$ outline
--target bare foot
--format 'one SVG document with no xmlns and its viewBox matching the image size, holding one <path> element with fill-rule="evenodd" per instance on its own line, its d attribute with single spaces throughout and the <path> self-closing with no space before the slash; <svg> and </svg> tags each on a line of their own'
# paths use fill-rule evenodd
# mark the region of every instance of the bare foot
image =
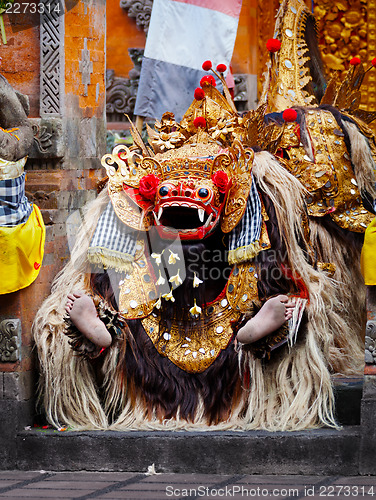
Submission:
<svg viewBox="0 0 376 500">
<path fill-rule="evenodd" d="M 105 348 L 110 346 L 112 342 L 112 338 L 104 324 L 99 318 L 93 300 L 83 292 L 74 292 L 68 295 L 68 297 L 65 309 L 69 314 L 72 322 L 83 335 L 97 346 Z"/>
<path fill-rule="evenodd" d="M 293 299 L 289 300 L 289 297 L 285 295 L 279 295 L 266 301 L 258 313 L 245 324 L 239 331 L 237 335 L 237 338 L 240 342 L 245 344 L 252 343 L 272 333 L 282 326 L 285 322 L 291 318 L 295 305 L 295 300 Z"/>
</svg>

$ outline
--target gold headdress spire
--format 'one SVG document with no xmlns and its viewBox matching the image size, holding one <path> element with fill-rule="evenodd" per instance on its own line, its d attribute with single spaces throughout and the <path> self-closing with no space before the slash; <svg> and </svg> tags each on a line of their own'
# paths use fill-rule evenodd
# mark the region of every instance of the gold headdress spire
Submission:
<svg viewBox="0 0 376 500">
<path fill-rule="evenodd" d="M 309 60 L 307 54 L 309 49 L 304 37 L 307 20 L 312 14 L 302 0 L 283 0 L 277 15 L 274 38 L 281 42 L 280 49 L 271 53 L 271 60 L 269 64 L 269 69 L 260 101 L 267 104 L 267 112 L 282 111 L 292 106 L 304 106 L 317 104 L 314 96 L 307 92 L 305 88 L 312 80 L 309 69 L 306 64 Z"/>
</svg>

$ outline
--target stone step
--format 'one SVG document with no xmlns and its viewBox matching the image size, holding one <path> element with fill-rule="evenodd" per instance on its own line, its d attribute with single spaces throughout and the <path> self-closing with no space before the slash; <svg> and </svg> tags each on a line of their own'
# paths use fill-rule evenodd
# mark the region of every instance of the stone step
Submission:
<svg viewBox="0 0 376 500">
<path fill-rule="evenodd" d="M 360 425 L 360 407 L 363 379 L 359 377 L 334 378 L 338 422 L 344 426 L 340 429 L 317 429 L 304 431 L 284 432 L 251 431 L 247 432 L 214 431 L 196 432 L 107 432 L 60 432 L 55 430 L 29 427 L 27 421 L 23 419 L 25 425 L 12 433 L 10 428 L 17 420 L 11 404 L 6 412 L 4 405 L 0 411 L 5 410 L 2 422 L 7 427 L 0 457 L 0 469 L 75 471 L 82 470 L 143 472 L 153 463 L 160 472 L 190 473 L 269 474 L 308 474 L 313 475 L 326 474 L 355 475 L 359 473 L 362 433 Z M 19 410 L 20 416 L 26 413 Z"/>
<path fill-rule="evenodd" d="M 81 470 L 143 472 L 154 463 L 158 472 L 190 473 L 263 474 L 358 475 L 359 454 L 361 439 L 359 426 L 348 426 L 340 430 L 330 429 L 319 429 L 307 431 L 285 432 L 252 431 L 246 432 L 110 432 L 77 432 L 39 431 L 32 430 L 20 432 L 17 437 L 15 459 L 17 465 L 8 467 L 24 470 L 41 470 L 74 471 Z"/>
</svg>

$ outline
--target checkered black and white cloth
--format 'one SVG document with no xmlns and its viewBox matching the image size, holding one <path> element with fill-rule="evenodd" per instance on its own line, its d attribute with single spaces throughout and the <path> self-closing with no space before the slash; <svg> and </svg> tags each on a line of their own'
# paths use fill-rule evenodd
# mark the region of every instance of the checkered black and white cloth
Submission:
<svg viewBox="0 0 376 500">
<path fill-rule="evenodd" d="M 28 219 L 33 209 L 32 204 L 30 203 L 25 195 L 25 173 L 16 178 L 10 179 L 0 180 L 0 226 L 15 226 L 19 224 L 27 222 Z"/>
<path fill-rule="evenodd" d="M 137 238 L 134 230 L 126 226 L 117 216 L 110 201 L 100 217 L 88 250 L 88 258 L 90 262 L 97 263 L 101 263 L 106 267 L 116 268 L 120 270 L 125 266 L 132 262 L 136 251 Z"/>
<path fill-rule="evenodd" d="M 236 227 L 231 232 L 229 235 L 229 250 L 233 252 L 242 249 L 246 249 L 257 242 L 259 239 L 261 234 L 262 218 L 262 210 L 260 198 L 257 190 L 253 176 L 252 177 L 252 183 L 250 193 L 247 202 L 245 213 L 243 217 Z"/>
</svg>

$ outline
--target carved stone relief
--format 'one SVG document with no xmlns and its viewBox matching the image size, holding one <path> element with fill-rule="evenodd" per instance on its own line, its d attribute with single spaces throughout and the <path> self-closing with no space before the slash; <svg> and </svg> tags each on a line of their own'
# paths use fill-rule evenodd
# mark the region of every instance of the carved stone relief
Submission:
<svg viewBox="0 0 376 500">
<path fill-rule="evenodd" d="M 88 96 L 88 86 L 91 82 L 91 75 L 93 72 L 93 63 L 90 59 L 90 52 L 87 47 L 87 43 L 88 39 L 84 37 L 84 48 L 81 52 L 81 59 L 79 62 L 79 71 L 81 74 L 81 81 L 85 88 L 83 96 Z"/>
<path fill-rule="evenodd" d="M 41 15 L 40 34 L 40 64 L 41 68 L 40 91 L 40 115 L 43 116 L 53 114 L 57 115 L 61 114 L 62 77 L 64 75 L 62 59 L 64 24 L 64 16 L 60 16 L 59 14 L 53 7 L 60 0 L 52 0 L 51 9 L 45 9 Z"/>
<path fill-rule="evenodd" d="M 120 0 L 120 7 L 128 11 L 128 16 L 135 19 L 137 26 L 144 30 L 147 34 L 149 26 L 153 0 Z"/>
<path fill-rule="evenodd" d="M 234 77 L 235 84 L 234 93 L 234 99 L 235 105 L 238 111 L 244 111 L 249 109 L 248 97 L 248 75 L 236 74 Z"/>
<path fill-rule="evenodd" d="M 62 122 L 61 118 L 54 118 L 32 118 L 28 120 L 31 122 L 34 138 L 33 147 L 29 155 L 29 159 L 56 158 L 62 158 L 64 155 L 64 147 Z"/>
<path fill-rule="evenodd" d="M 21 343 L 21 323 L 20 319 L 7 319 L 0 322 L 0 362 L 17 362 L 20 358 L 20 354 L 19 350 Z"/>
<path fill-rule="evenodd" d="M 120 121 L 126 121 L 124 114 L 132 115 L 134 109 L 138 87 L 141 68 L 141 63 L 144 50 L 142 49 L 130 48 L 128 52 L 135 67 L 129 72 L 129 78 L 115 77 L 115 70 L 109 69 L 106 72 L 106 105 L 107 121 L 109 122 Z"/>
<path fill-rule="evenodd" d="M 368 364 L 376 364 L 376 321 L 368 321 L 366 326 L 365 347 L 365 362 Z"/>
</svg>

